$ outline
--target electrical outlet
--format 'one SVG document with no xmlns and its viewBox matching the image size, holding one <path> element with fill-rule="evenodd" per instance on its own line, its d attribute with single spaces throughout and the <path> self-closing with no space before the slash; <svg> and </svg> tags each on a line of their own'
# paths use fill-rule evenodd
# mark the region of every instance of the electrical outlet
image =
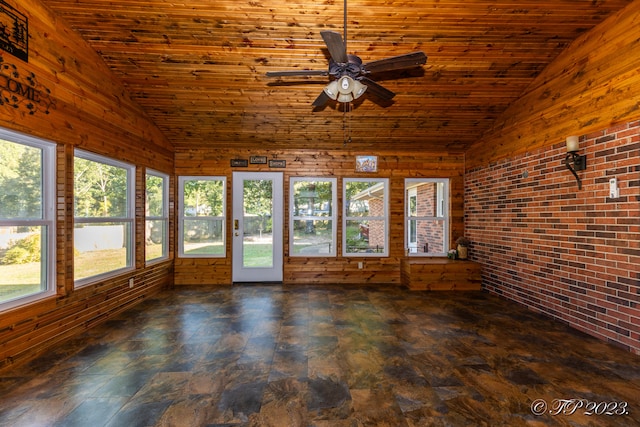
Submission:
<svg viewBox="0 0 640 427">
<path fill-rule="evenodd" d="M 364 265 L 365 264 L 361 261 L 359 262 L 358 263 L 358 269 L 363 269 Z"/>
<path fill-rule="evenodd" d="M 618 178 L 614 177 L 609 180 L 609 197 L 612 198 L 616 198 L 620 197 L 619 194 L 619 189 L 617 183 L 617 179 Z"/>
<path fill-rule="evenodd" d="M 130 278 L 129 281 L 129 288 L 133 288 L 134 286 L 134 278 Z"/>
</svg>

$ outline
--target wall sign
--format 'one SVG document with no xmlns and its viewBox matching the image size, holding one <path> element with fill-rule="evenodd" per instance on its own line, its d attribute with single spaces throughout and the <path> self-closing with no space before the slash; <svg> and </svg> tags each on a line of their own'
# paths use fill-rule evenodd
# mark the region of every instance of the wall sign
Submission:
<svg viewBox="0 0 640 427">
<path fill-rule="evenodd" d="M 233 167 L 247 167 L 248 165 L 248 160 L 246 159 L 231 159 L 230 162 L 230 166 Z"/>
<path fill-rule="evenodd" d="M 38 112 L 49 113 L 51 109 L 55 109 L 55 101 L 51 96 L 51 91 L 39 83 L 34 73 L 28 71 L 24 77 L 15 65 L 5 62 L 3 56 L 0 55 L 0 105 L 5 106 L 9 106 L 18 109 L 25 109 L 31 116 Z"/>
<path fill-rule="evenodd" d="M 4 0 L 0 0 L 0 48 L 26 62 L 28 62 L 28 18 L 8 4 Z"/>
<path fill-rule="evenodd" d="M 250 156 L 250 163 L 253 164 L 267 164 L 267 156 L 262 156 L 252 155 L 254 156 Z"/>
<path fill-rule="evenodd" d="M 270 168 L 285 168 L 286 166 L 286 160 L 272 159 L 270 159 L 268 164 Z"/>
</svg>

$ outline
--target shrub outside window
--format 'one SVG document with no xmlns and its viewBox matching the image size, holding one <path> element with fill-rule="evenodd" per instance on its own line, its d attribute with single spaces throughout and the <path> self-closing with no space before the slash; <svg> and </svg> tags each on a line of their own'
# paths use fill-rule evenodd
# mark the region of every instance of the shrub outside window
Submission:
<svg viewBox="0 0 640 427">
<path fill-rule="evenodd" d="M 145 259 L 147 262 L 155 260 L 168 259 L 168 234 L 169 220 L 168 216 L 169 182 L 169 177 L 165 174 L 151 170 L 147 170 L 145 180 Z"/>
<path fill-rule="evenodd" d="M 6 130 L 0 129 L 0 222 L 0 310 L 19 306 L 55 294 L 55 153 L 55 144 Z"/>
<path fill-rule="evenodd" d="M 134 238 L 134 193 L 135 167 L 115 160 L 76 149 L 74 163 L 74 275 L 76 288 L 97 280 L 111 276 L 125 270 L 133 268 Z"/>
<path fill-rule="evenodd" d="M 292 177 L 290 185 L 290 199 L 291 203 L 290 226 L 290 255 L 310 257 L 319 256 L 335 256 L 337 232 L 335 207 L 337 203 L 336 187 L 337 183 L 337 178 L 324 178 Z"/>
<path fill-rule="evenodd" d="M 449 231 L 448 207 L 449 201 L 449 179 L 410 178 L 405 180 L 405 201 L 406 247 L 408 256 L 446 256 Z"/>
<path fill-rule="evenodd" d="M 387 178 L 369 179 L 345 178 L 344 182 L 343 207 L 343 256 L 388 256 L 388 192 L 389 182 Z"/>
<path fill-rule="evenodd" d="M 225 215 L 226 209 L 226 177 L 219 176 L 203 177 L 193 177 L 185 176 L 179 178 L 179 253 L 180 257 L 226 257 L 225 237 L 226 221 Z"/>
</svg>

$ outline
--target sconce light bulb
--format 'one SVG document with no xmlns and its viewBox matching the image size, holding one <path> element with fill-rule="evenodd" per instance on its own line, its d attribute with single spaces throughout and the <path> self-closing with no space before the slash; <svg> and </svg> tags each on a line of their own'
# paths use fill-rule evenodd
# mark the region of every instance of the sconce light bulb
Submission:
<svg viewBox="0 0 640 427">
<path fill-rule="evenodd" d="M 566 142 L 567 152 L 571 153 L 573 152 L 577 152 L 579 149 L 579 140 L 578 136 L 570 136 L 566 138 Z"/>
</svg>

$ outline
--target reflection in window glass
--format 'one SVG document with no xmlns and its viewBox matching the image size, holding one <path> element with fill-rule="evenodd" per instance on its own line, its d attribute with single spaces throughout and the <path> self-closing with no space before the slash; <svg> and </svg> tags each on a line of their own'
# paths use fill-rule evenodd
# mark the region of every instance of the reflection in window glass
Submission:
<svg viewBox="0 0 640 427">
<path fill-rule="evenodd" d="M 333 178 L 312 178 L 292 177 L 291 182 L 291 195 L 292 205 L 290 241 L 291 256 L 336 256 L 336 238 L 337 232 L 335 224 L 336 186 L 337 180 Z"/>
<path fill-rule="evenodd" d="M 180 220 L 179 225 L 179 255 L 183 257 L 222 257 L 226 256 L 225 241 L 225 209 L 226 177 L 179 177 Z"/>
<path fill-rule="evenodd" d="M 55 290 L 54 282 L 55 246 L 54 208 L 55 174 L 55 145 L 33 138 L 8 131 L 0 130 L 0 220 L 0 309 L 11 308 L 53 294 Z"/>
<path fill-rule="evenodd" d="M 344 184 L 343 255 L 371 256 L 388 256 L 388 179 L 345 179 Z"/>
</svg>

